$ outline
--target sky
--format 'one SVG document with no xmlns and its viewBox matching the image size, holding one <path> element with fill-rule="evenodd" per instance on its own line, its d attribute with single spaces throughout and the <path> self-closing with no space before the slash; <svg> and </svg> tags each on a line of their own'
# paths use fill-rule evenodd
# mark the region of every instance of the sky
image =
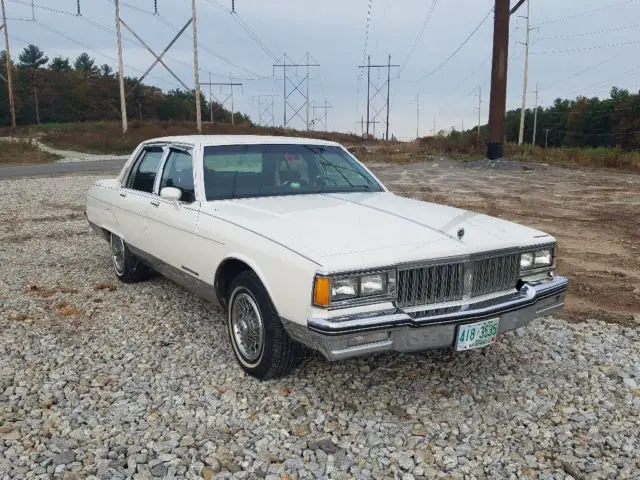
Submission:
<svg viewBox="0 0 640 480">
<path fill-rule="evenodd" d="M 315 107 L 327 105 L 327 129 L 360 133 L 360 119 L 366 117 L 367 71 L 358 68 L 370 55 L 372 64 L 386 64 L 390 54 L 392 64 L 401 65 L 391 69 L 390 102 L 390 133 L 403 140 L 429 134 L 434 130 L 468 128 L 478 124 L 478 106 L 481 124 L 487 123 L 489 99 L 494 0 L 249 0 L 235 0 L 235 14 L 230 13 L 232 0 L 197 0 L 200 81 L 243 83 L 234 88 L 234 110 L 249 114 L 253 121 L 266 123 L 269 115 L 260 109 L 272 94 L 275 125 L 283 124 L 283 68 L 273 68 L 286 56 L 286 62 L 305 63 L 307 58 L 320 66 L 309 68 L 309 98 Z M 636 91 L 640 88 L 640 0 L 531 0 L 529 75 L 526 107 L 534 107 L 536 84 L 540 105 L 548 105 L 557 97 L 595 96 L 606 97 L 612 85 Z M 100 64 L 106 63 L 117 69 L 114 0 L 80 0 L 81 16 L 77 16 L 77 0 L 35 0 L 32 16 L 31 0 L 6 0 L 10 46 L 14 59 L 29 42 L 37 45 L 51 58 L 58 55 L 74 58 L 85 50 Z M 156 53 L 162 51 L 191 16 L 191 0 L 121 0 L 121 17 Z M 522 101 L 526 23 L 526 4 L 511 18 L 507 102 L 508 109 L 518 108 Z M 190 26 L 166 54 L 165 62 L 188 87 L 194 86 L 192 31 Z M 303 129 L 307 121 L 303 98 L 293 85 L 306 92 L 305 67 L 287 68 L 289 101 L 288 126 Z M 138 77 L 153 61 L 152 55 L 123 28 L 124 75 Z M 182 86 L 159 64 L 144 81 L 166 90 Z M 371 69 L 371 94 L 386 81 L 387 69 Z M 316 129 L 324 128 L 324 109 L 309 110 Z M 230 87 L 212 86 L 210 91 L 219 101 L 229 97 Z M 380 121 L 384 120 L 384 94 L 372 100 L 372 109 L 380 112 Z M 450 56 L 475 29 L 475 33 L 454 56 Z M 377 137 L 383 133 L 384 123 L 374 124 Z M 201 86 L 208 97 L 210 86 Z M 230 97 L 224 106 L 231 108 Z"/>
</svg>

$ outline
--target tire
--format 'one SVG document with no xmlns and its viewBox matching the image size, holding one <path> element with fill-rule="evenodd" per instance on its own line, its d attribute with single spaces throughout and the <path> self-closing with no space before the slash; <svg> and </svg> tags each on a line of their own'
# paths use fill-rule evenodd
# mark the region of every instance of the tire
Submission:
<svg viewBox="0 0 640 480">
<path fill-rule="evenodd" d="M 131 252 L 122 238 L 112 233 L 110 236 L 111 256 L 113 268 L 115 274 L 119 280 L 125 283 L 136 283 L 147 279 L 150 273 L 149 268 L 145 265 L 134 255 Z"/>
<path fill-rule="evenodd" d="M 261 380 L 276 378 L 287 374 L 300 364 L 306 353 L 305 346 L 291 339 L 285 330 L 266 290 L 257 276 L 253 271 L 243 271 L 231 282 L 227 313 L 227 326 L 230 340 L 236 360 L 248 374 Z"/>
</svg>

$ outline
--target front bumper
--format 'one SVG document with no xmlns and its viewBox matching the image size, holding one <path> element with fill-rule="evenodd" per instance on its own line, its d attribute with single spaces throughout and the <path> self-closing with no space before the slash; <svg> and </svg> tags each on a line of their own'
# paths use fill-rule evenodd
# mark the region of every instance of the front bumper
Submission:
<svg viewBox="0 0 640 480">
<path fill-rule="evenodd" d="M 283 323 L 291 337 L 313 349 L 318 350 L 330 360 L 336 360 L 387 351 L 411 352 L 435 348 L 450 347 L 454 345 L 458 326 L 493 318 L 499 318 L 498 335 L 524 326 L 537 318 L 550 314 L 563 308 L 567 285 L 567 278 L 557 276 L 550 279 L 532 284 L 525 284 L 519 291 L 487 300 L 470 299 L 467 303 L 450 306 L 430 306 L 428 310 L 408 313 L 394 308 L 358 316 L 348 316 L 338 319 L 310 318 L 306 326 L 283 319 Z"/>
</svg>

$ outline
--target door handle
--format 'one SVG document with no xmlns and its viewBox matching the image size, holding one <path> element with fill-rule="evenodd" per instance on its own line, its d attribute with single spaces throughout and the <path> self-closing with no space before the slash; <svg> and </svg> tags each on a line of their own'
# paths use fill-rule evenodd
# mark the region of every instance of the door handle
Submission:
<svg viewBox="0 0 640 480">
<path fill-rule="evenodd" d="M 152 206 L 158 207 L 160 205 L 160 201 L 158 200 L 151 200 L 150 202 Z"/>
<path fill-rule="evenodd" d="M 127 193 L 125 192 L 121 192 L 118 194 L 122 197 L 126 197 L 127 195 Z"/>
</svg>

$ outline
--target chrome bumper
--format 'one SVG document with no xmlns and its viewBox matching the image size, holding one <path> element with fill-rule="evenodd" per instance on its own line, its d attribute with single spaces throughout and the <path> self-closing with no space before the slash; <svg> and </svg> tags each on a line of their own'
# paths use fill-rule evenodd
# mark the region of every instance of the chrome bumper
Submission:
<svg viewBox="0 0 640 480">
<path fill-rule="evenodd" d="M 442 308 L 434 308 L 410 314 L 400 310 L 388 310 L 362 316 L 327 320 L 314 318 L 309 319 L 306 326 L 283 319 L 283 323 L 291 337 L 313 349 L 318 350 L 330 360 L 336 360 L 387 351 L 407 352 L 454 346 L 458 325 L 499 317 L 498 335 L 524 326 L 536 319 L 563 308 L 567 284 L 567 278 L 556 276 L 551 279 L 532 284 L 526 284 L 517 292 L 487 301 L 472 299 L 469 303 Z"/>
</svg>

